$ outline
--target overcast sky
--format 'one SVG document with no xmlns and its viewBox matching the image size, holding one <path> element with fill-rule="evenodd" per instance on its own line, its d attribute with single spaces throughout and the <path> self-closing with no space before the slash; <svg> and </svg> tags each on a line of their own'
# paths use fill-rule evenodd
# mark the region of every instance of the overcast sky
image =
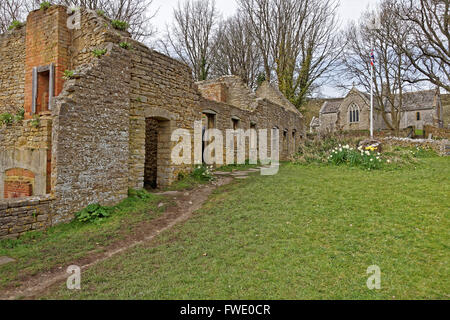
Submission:
<svg viewBox="0 0 450 320">
<path fill-rule="evenodd" d="M 373 7 L 380 0 L 341 0 L 340 12 L 341 18 L 344 23 L 354 19 L 358 19 L 360 15 L 369 5 Z M 161 31 L 165 30 L 165 24 L 171 22 L 173 15 L 173 8 L 177 6 L 178 0 L 153 0 L 153 10 L 159 9 L 158 13 L 154 19 L 154 23 L 158 28 Z M 235 12 L 237 7 L 236 0 L 216 0 L 216 6 L 223 15 L 225 17 L 231 16 Z"/>
<path fill-rule="evenodd" d="M 340 0 L 340 13 L 342 25 L 345 25 L 352 20 L 358 20 L 362 12 L 370 6 L 370 8 L 374 8 L 376 4 L 380 0 Z M 153 23 L 160 33 L 163 33 L 166 29 L 165 25 L 172 21 L 173 17 L 173 10 L 178 4 L 179 0 L 153 0 L 153 9 L 158 11 L 153 21 Z M 236 0 L 216 0 L 216 6 L 225 18 L 234 14 L 237 8 Z M 334 97 L 344 94 L 333 87 L 324 86 L 320 91 L 321 95 L 330 97 Z"/>
</svg>

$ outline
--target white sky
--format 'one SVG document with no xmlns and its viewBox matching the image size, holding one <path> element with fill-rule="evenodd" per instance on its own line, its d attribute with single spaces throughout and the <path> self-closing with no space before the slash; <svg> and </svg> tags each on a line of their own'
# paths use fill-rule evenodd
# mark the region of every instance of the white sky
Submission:
<svg viewBox="0 0 450 320">
<path fill-rule="evenodd" d="M 370 5 L 370 8 L 374 8 L 376 4 L 380 0 L 340 0 L 340 12 L 341 22 L 343 26 L 352 20 L 358 20 L 362 12 L 366 10 Z M 153 10 L 158 10 L 158 12 L 153 20 L 153 23 L 161 35 L 166 29 L 166 24 L 170 24 L 173 18 L 173 10 L 177 5 L 179 1 L 186 1 L 184 0 L 153 0 L 152 6 Z M 237 8 L 236 0 L 216 0 L 216 5 L 217 7 L 224 17 L 228 17 L 234 14 Z M 320 91 L 321 95 L 332 97 L 341 95 L 344 93 L 337 91 L 335 87 L 323 86 Z"/>
<path fill-rule="evenodd" d="M 378 0 L 340 0 L 341 5 L 340 8 L 340 16 L 344 24 L 352 20 L 358 20 L 360 15 L 369 5 L 373 7 Z M 179 1 L 185 1 L 183 0 L 153 0 L 152 8 L 155 10 L 160 9 L 153 21 L 154 25 L 158 28 L 159 31 L 164 31 L 166 23 L 170 23 L 173 16 L 173 10 L 177 5 Z M 220 12 L 226 17 L 233 15 L 237 7 L 236 0 L 216 0 L 216 5 Z"/>
</svg>

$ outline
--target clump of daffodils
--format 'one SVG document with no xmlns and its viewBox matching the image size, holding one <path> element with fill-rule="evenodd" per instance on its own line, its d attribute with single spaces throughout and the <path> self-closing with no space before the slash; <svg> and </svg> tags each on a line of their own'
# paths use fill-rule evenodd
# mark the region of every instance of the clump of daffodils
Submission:
<svg viewBox="0 0 450 320">
<path fill-rule="evenodd" d="M 328 158 L 328 163 L 336 165 L 343 165 L 345 164 L 350 166 L 359 167 L 370 170 L 380 169 L 382 167 L 383 161 L 381 154 L 374 147 L 370 147 L 366 148 L 360 147 L 356 149 L 347 145 L 343 146 L 339 144 L 339 147 L 334 148 L 331 152 Z"/>
</svg>

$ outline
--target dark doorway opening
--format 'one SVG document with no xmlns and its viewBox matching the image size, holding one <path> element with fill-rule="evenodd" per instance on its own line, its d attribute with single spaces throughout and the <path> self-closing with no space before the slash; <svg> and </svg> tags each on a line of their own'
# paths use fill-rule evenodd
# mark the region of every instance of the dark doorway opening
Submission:
<svg viewBox="0 0 450 320">
<path fill-rule="evenodd" d="M 166 187 L 170 185 L 171 175 L 170 167 L 171 167 L 171 139 L 170 120 L 159 118 L 146 118 L 145 122 L 145 152 L 144 175 L 144 187 L 147 189 L 153 189 Z"/>
<path fill-rule="evenodd" d="M 151 118 L 146 118 L 146 127 L 145 158 L 144 181 L 144 187 L 147 189 L 153 189 L 157 188 L 158 149 L 158 137 L 159 123 L 157 119 Z"/>
</svg>

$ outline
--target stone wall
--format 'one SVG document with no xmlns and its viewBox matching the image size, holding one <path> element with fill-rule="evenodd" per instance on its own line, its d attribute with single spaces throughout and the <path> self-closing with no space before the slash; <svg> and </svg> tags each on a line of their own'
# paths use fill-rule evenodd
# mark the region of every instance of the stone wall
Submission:
<svg viewBox="0 0 450 320">
<path fill-rule="evenodd" d="M 338 127 L 342 130 L 348 131 L 355 130 L 366 130 L 370 128 L 370 108 L 367 104 L 366 100 L 359 94 L 355 92 L 353 92 L 343 101 L 340 107 L 340 111 L 338 115 Z M 350 123 L 349 109 L 352 104 L 358 105 L 360 111 L 359 114 L 359 122 L 355 123 Z"/>
<path fill-rule="evenodd" d="M 296 152 L 299 144 L 306 134 L 305 128 L 301 114 L 297 111 L 293 111 L 272 102 L 267 99 L 257 98 L 247 87 L 247 99 L 251 102 L 249 107 L 242 109 L 238 103 L 238 106 L 232 104 L 235 100 L 231 99 L 225 103 L 204 99 L 202 101 L 200 110 L 205 113 L 214 114 L 214 127 L 224 132 L 228 129 L 231 129 L 233 125 L 232 119 L 239 119 L 238 129 L 248 130 L 252 128 L 257 129 L 268 129 L 268 147 L 270 152 L 270 140 L 271 130 L 275 127 L 279 128 L 280 138 L 280 160 L 288 160 L 292 154 Z M 232 77 L 226 77 L 229 85 L 233 88 L 239 88 L 240 96 L 245 93 L 238 84 L 231 84 Z M 199 89 L 203 94 L 203 90 L 210 88 L 212 81 L 209 81 L 207 86 L 199 83 Z M 249 146 L 247 140 L 246 151 L 247 156 Z M 235 82 L 243 82 L 239 79 L 234 77 Z M 227 88 L 227 92 L 233 92 L 233 90 Z M 226 153 L 224 148 L 224 163 L 225 161 Z"/>
<path fill-rule="evenodd" d="M 79 28 L 74 28 L 71 32 L 70 59 L 70 67 L 73 71 L 82 66 L 92 62 L 96 59 L 92 53 L 93 49 L 103 49 L 106 42 L 107 43 L 119 43 L 121 38 L 129 36 L 129 33 L 113 29 L 108 18 L 98 15 L 96 11 L 82 8 L 80 10 L 80 16 L 81 22 Z M 70 16 L 75 22 L 75 12 Z"/>
<path fill-rule="evenodd" d="M 297 110 L 293 104 L 283 95 L 275 85 L 271 84 L 267 81 L 264 81 L 256 91 L 256 95 L 257 97 L 266 99 L 272 102 L 273 103 L 283 107 L 288 110 L 295 112 L 297 112 Z"/>
<path fill-rule="evenodd" d="M 15 239 L 27 232 L 32 231 L 41 231 L 46 229 L 52 225 L 52 217 L 50 207 L 53 200 L 50 196 L 44 196 L 42 197 L 33 197 L 25 199 L 21 199 L 6 201 L 0 201 L 0 239 Z"/>
<path fill-rule="evenodd" d="M 431 134 L 433 139 L 441 139 L 446 140 L 444 139 L 450 140 L 450 128 L 436 128 L 435 126 L 427 125 L 429 126 L 424 126 L 425 133 L 425 137 L 428 138 Z"/>
<path fill-rule="evenodd" d="M 418 139 L 401 138 L 393 137 L 387 137 L 382 139 L 383 144 L 396 146 L 409 147 L 420 147 L 429 148 L 435 151 L 442 156 L 446 155 L 447 149 L 446 149 L 450 144 L 449 140 L 440 140 Z"/>
<path fill-rule="evenodd" d="M 250 92 L 244 83 L 236 76 L 224 76 L 217 79 L 199 82 L 197 84 L 198 88 L 206 99 L 210 98 L 215 101 L 220 102 L 226 102 L 230 105 L 238 107 L 239 109 L 252 111 L 255 107 L 255 99 L 257 98 L 256 94 Z M 220 99 L 218 99 L 220 90 L 224 92 L 224 94 L 220 94 Z M 216 92 L 215 94 L 210 91 L 215 88 Z"/>
<path fill-rule="evenodd" d="M 24 68 L 25 62 L 25 40 L 26 28 L 22 27 L 21 29 L 9 31 L 4 34 L 0 34 L 0 114 L 8 112 L 14 115 L 19 109 L 24 107 L 24 100 L 25 72 Z"/>
<path fill-rule="evenodd" d="M 201 114 L 198 109 L 200 95 L 192 78 L 192 73 L 189 67 L 178 61 L 150 49 L 144 45 L 125 37 L 122 41 L 126 41 L 132 44 L 131 57 L 132 69 L 131 67 L 130 119 L 129 188 L 140 188 L 144 187 L 145 153 L 146 140 L 145 129 L 146 119 L 152 118 L 159 121 L 162 126 L 159 133 L 158 168 L 159 186 L 166 186 L 177 179 L 179 173 L 190 169 L 185 165 L 171 165 L 170 152 L 175 143 L 170 141 L 171 132 L 176 129 L 187 129 L 193 134 L 194 121 L 201 119 Z"/>
<path fill-rule="evenodd" d="M 431 109 L 426 110 L 408 111 L 403 114 L 401 122 L 401 129 L 405 129 L 411 126 L 413 126 L 418 129 L 423 129 L 425 125 L 426 126 L 432 126 L 434 123 L 434 118 L 435 110 Z M 417 120 L 417 115 L 418 111 L 420 114 L 420 120 Z"/>
<path fill-rule="evenodd" d="M 5 190 L 7 182 L 11 180 L 12 176 L 7 180 L 7 170 L 14 169 L 23 169 L 31 171 L 36 176 L 31 185 L 32 189 L 31 195 L 44 195 L 50 192 L 50 162 L 52 119 L 48 117 L 44 117 L 40 119 L 38 126 L 33 124 L 31 120 L 27 120 L 9 125 L 6 125 L 0 128 L 0 199 L 5 198 Z M 26 181 L 27 176 L 15 175 L 16 180 Z"/>
<path fill-rule="evenodd" d="M 41 117 L 38 124 L 34 125 L 32 120 L 25 120 L 0 127 L 0 151 L 6 149 L 12 148 L 23 149 L 46 149 L 50 147 L 51 143 L 52 120 L 51 117 Z"/>
<path fill-rule="evenodd" d="M 56 200 L 52 206 L 56 222 L 68 221 L 74 218 L 72 214 L 92 203 L 99 203 L 103 205 L 113 205 L 127 197 L 128 185 L 129 123 L 129 111 L 130 57 L 128 52 L 117 45 L 105 44 L 108 50 L 107 54 L 83 68 L 77 70 L 77 78 L 66 82 L 62 93 L 56 100 L 52 115 L 54 119 L 52 151 L 52 189 Z"/>
<path fill-rule="evenodd" d="M 337 125 L 338 113 L 331 113 L 325 114 L 321 113 L 319 116 L 319 121 L 320 125 L 319 130 L 321 133 L 332 132 L 336 130 L 337 130 L 338 126 Z"/>
</svg>

